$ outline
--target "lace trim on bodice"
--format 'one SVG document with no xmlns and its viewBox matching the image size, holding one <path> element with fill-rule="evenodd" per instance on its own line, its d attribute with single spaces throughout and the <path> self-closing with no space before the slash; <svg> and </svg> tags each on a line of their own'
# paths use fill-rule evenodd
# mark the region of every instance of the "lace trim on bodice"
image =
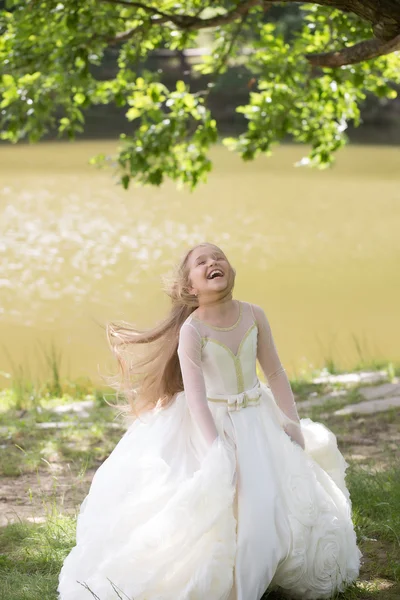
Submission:
<svg viewBox="0 0 400 600">
<path fill-rule="evenodd" d="M 209 336 L 201 338 L 202 344 L 202 351 L 206 344 L 211 343 L 217 344 L 221 347 L 226 350 L 231 357 L 233 361 L 236 374 L 237 382 L 237 393 L 240 394 L 245 391 L 244 379 L 242 365 L 240 358 L 240 355 L 245 342 L 254 329 L 258 329 L 254 322 L 249 328 L 245 334 L 241 341 L 238 349 L 235 354 L 227 345 L 220 341 L 214 338 L 209 337 Z"/>
</svg>

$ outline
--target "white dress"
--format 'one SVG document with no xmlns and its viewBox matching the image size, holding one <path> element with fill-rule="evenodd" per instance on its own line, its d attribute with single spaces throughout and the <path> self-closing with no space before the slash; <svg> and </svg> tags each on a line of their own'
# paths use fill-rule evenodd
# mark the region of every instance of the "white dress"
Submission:
<svg viewBox="0 0 400 600">
<path fill-rule="evenodd" d="M 345 481 L 346 462 L 338 449 L 335 435 L 324 425 L 306 418 L 300 420 L 305 450 L 296 442 L 298 416 L 288 380 L 279 360 L 267 319 L 260 308 L 240 301 L 238 321 L 230 328 L 211 327 L 191 315 L 181 328 L 178 352 L 185 391 L 178 394 L 167 409 L 156 408 L 132 423 L 111 454 L 95 473 L 89 492 L 81 506 L 77 522 L 76 545 L 65 560 L 60 574 L 58 590 L 60 600 L 233 600 L 260 600 L 266 590 L 279 589 L 290 597 L 305 600 L 329 598 L 357 578 L 362 554 L 357 545 L 351 515 L 351 503 Z M 271 387 L 259 382 L 256 369 L 257 357 Z"/>
</svg>

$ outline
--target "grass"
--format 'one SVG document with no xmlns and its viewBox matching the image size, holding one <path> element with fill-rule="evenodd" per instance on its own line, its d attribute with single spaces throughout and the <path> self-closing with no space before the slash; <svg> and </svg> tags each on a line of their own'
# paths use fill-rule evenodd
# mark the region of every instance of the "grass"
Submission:
<svg viewBox="0 0 400 600">
<path fill-rule="evenodd" d="M 86 493 L 94 471 L 111 452 L 125 430 L 116 419 L 116 412 L 103 401 L 104 390 L 96 390 L 89 381 L 70 382 L 61 380 L 58 367 L 60 355 L 53 349 L 48 358 L 49 380 L 39 385 L 30 383 L 28 372 L 14 366 L 11 387 L 0 392 L 0 433 L 6 432 L 0 459 L 0 472 L 4 485 L 15 491 L 15 511 L 22 516 L 18 521 L 0 528 L 0 600 L 55 600 L 59 573 L 64 559 L 75 543 L 76 510 Z M 337 436 L 340 448 L 350 465 L 346 476 L 353 504 L 353 517 L 359 545 L 364 557 L 359 580 L 349 587 L 344 594 L 338 594 L 335 600 L 399 600 L 400 592 L 400 463 L 397 456 L 400 415 L 395 410 L 369 415 L 334 416 L 333 411 L 347 404 L 362 401 L 358 387 L 327 383 L 315 385 L 312 381 L 313 371 L 291 381 L 297 399 L 300 414 L 325 423 Z M 399 366 L 382 362 L 367 363 L 364 357 L 361 369 L 385 369 L 389 380 L 400 374 Z M 76 401 L 91 401 L 86 413 L 54 412 L 56 407 L 65 406 Z M 323 405 L 310 407 L 304 412 L 301 401 L 339 391 L 344 394 L 328 399 Z M 278 600 L 280 594 L 268 593 L 269 600 Z M 112 394 L 106 391 L 107 400 L 113 402 Z M 0 495 L 9 498 L 3 490 Z M 29 517 L 40 522 L 30 522 Z"/>
<path fill-rule="evenodd" d="M 56 511 L 49 511 L 44 523 L 17 522 L 2 528 L 0 536 L 0 577 L 2 584 L 0 588 L 0 600 L 51 600 L 56 598 L 56 592 L 58 577 L 64 558 L 73 546 L 75 537 L 75 518 L 61 515 Z"/>
<path fill-rule="evenodd" d="M 83 378 L 72 380 L 61 377 L 62 352 L 52 342 L 49 349 L 40 344 L 39 349 L 43 359 L 47 374 L 42 380 L 32 377 L 28 361 L 23 364 L 17 364 L 9 353 L 7 348 L 3 345 L 3 350 L 8 359 L 11 372 L 0 371 L 0 376 L 9 381 L 9 383 L 0 400 L 0 410 L 7 402 L 9 407 L 17 410 L 26 411 L 38 408 L 47 402 L 62 400 L 66 396 L 72 400 L 81 399 L 91 394 L 98 396 L 103 394 L 105 390 L 98 390 L 88 378 Z M 8 396 L 5 400 L 4 393 Z M 106 392 L 109 395 L 108 388 Z"/>
<path fill-rule="evenodd" d="M 54 407 L 65 405 L 74 401 L 71 396 L 65 395 L 60 398 L 44 398 L 33 409 L 20 411 L 12 405 L 12 395 L 3 390 L 0 394 L 0 428 L 6 432 L 5 441 L 7 445 L 7 453 L 0 453 L 0 476 L 14 477 L 28 473 L 34 473 L 39 469 L 52 464 L 69 463 L 77 471 L 90 468 L 100 464 L 110 453 L 124 430 L 115 421 L 116 412 L 102 400 L 101 394 L 96 395 L 88 394 L 82 399 L 93 402 L 93 406 L 85 411 L 85 415 L 66 412 L 59 414 L 53 411 Z"/>
<path fill-rule="evenodd" d="M 327 346 L 317 338 L 317 343 L 320 349 L 320 354 L 323 366 L 318 368 L 311 364 L 306 363 L 301 369 L 296 369 L 294 376 L 291 380 L 292 389 L 301 395 L 304 389 L 307 396 L 307 389 L 314 379 L 322 374 L 327 374 L 336 375 L 349 372 L 372 371 L 386 371 L 389 382 L 396 377 L 400 377 L 400 362 L 386 360 L 381 358 L 377 358 L 375 351 L 365 336 L 361 337 L 354 334 L 350 336 L 354 351 L 352 352 L 350 346 L 349 353 L 354 355 L 354 359 L 351 368 L 343 368 L 340 358 L 335 353 L 334 344 L 334 340 Z"/>
</svg>

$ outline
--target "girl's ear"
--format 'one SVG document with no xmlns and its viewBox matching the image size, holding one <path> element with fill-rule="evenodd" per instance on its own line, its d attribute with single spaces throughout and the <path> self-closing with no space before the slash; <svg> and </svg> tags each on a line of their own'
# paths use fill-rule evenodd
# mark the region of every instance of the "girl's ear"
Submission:
<svg viewBox="0 0 400 600">
<path fill-rule="evenodd" d="M 190 295 L 197 295 L 197 291 L 193 286 L 192 288 L 191 282 L 189 278 L 187 278 L 187 283 L 186 288 L 187 290 Z"/>
</svg>

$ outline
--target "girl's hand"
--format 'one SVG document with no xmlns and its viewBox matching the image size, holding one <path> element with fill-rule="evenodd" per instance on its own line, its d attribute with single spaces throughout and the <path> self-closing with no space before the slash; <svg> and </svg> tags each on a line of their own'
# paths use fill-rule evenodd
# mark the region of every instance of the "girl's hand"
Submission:
<svg viewBox="0 0 400 600">
<path fill-rule="evenodd" d="M 295 422 L 285 425 L 284 430 L 288 436 L 304 450 L 305 448 L 305 442 L 304 437 L 302 433 L 300 424 L 294 423 Z"/>
</svg>

